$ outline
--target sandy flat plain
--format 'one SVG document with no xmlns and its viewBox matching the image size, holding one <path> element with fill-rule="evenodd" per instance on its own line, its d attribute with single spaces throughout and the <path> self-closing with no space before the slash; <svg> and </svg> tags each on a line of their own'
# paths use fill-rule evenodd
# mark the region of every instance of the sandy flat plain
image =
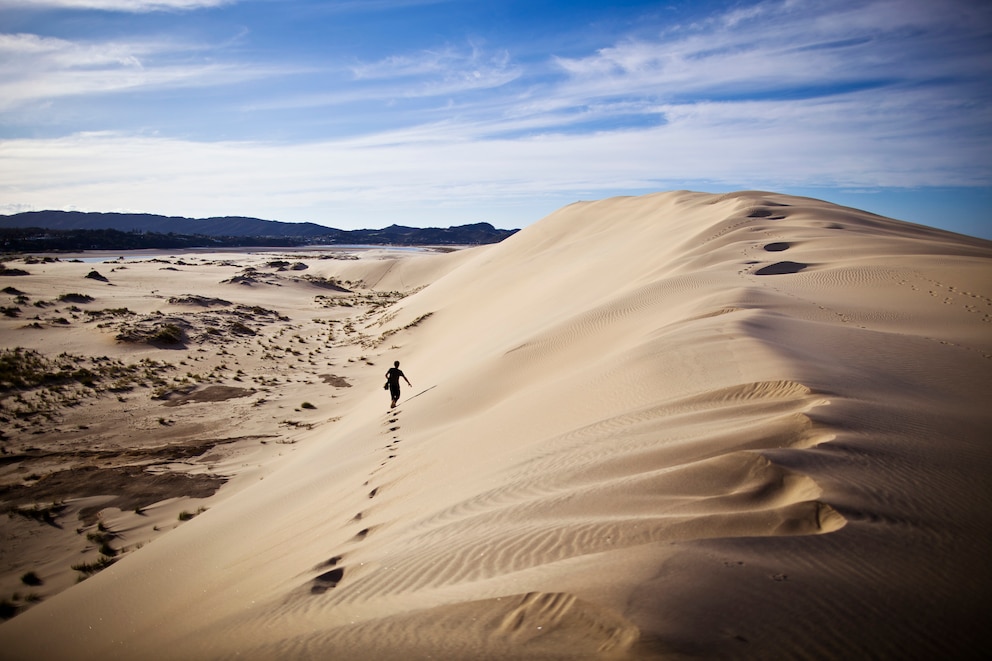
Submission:
<svg viewBox="0 0 992 661">
<path fill-rule="evenodd" d="M 15 659 L 401 659 L 979 658 L 990 642 L 992 471 L 992 243 L 801 198 L 758 192 L 712 195 L 685 191 L 571 204 L 499 244 L 437 254 L 380 250 L 327 253 L 177 254 L 101 263 L 8 257 L 1 279 L 3 357 L 0 594 L 8 620 L 0 626 L 0 657 Z M 382 374 L 397 359 L 411 381 L 396 409 L 389 409 Z"/>
</svg>

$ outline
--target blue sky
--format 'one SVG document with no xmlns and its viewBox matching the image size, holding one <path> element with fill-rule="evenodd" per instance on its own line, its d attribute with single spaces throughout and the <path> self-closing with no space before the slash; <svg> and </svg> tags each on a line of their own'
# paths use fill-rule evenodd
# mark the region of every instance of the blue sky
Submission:
<svg viewBox="0 0 992 661">
<path fill-rule="evenodd" d="M 522 227 L 572 201 L 677 189 L 717 192 L 758 189 L 805 195 L 972 235 L 992 237 L 992 3 L 976 0 L 552 1 L 542 0 L 0 0 L 0 213 L 42 209 L 145 212 L 187 216 L 244 215 L 287 221 L 310 221 L 346 229 L 389 225 L 439 226 L 486 221 L 501 227 Z"/>
</svg>

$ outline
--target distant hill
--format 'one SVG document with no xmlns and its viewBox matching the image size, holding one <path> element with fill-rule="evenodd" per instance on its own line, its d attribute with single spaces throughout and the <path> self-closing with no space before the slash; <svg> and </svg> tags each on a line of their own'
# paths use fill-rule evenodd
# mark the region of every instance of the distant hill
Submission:
<svg viewBox="0 0 992 661">
<path fill-rule="evenodd" d="M 470 245 L 496 243 L 518 231 L 497 229 L 488 223 L 478 223 L 446 228 L 417 228 L 392 225 L 383 229 L 342 230 L 311 223 L 290 223 L 246 217 L 217 217 L 202 219 L 144 214 L 104 213 L 61 211 L 35 211 L 0 217 L 0 229 L 29 228 L 63 231 L 115 230 L 121 232 L 161 235 L 182 235 L 206 237 L 252 237 L 251 245 L 259 245 L 259 238 L 281 239 L 301 244 L 446 245 Z"/>
</svg>

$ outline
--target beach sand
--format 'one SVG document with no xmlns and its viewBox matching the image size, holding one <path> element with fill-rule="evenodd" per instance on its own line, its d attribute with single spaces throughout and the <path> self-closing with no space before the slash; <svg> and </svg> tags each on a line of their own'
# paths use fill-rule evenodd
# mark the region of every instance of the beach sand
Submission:
<svg viewBox="0 0 992 661">
<path fill-rule="evenodd" d="M 498 244 L 437 255 L 375 251 L 336 256 L 200 255 L 110 264 L 8 260 L 5 267 L 29 274 L 3 276 L 3 346 L 22 366 L 63 377 L 4 392 L 0 498 L 12 511 L 3 522 L 0 594 L 12 618 L 0 626 L 0 657 L 14 659 L 403 659 L 978 658 L 990 644 L 992 471 L 992 243 L 803 198 L 760 192 L 713 195 L 685 191 L 571 204 Z M 382 374 L 396 359 L 413 384 L 390 411 Z"/>
</svg>

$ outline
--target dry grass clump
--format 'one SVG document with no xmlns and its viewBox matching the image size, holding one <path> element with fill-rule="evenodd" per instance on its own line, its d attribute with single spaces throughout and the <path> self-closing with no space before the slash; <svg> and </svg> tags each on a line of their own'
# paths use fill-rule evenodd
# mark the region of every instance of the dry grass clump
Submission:
<svg viewBox="0 0 992 661">
<path fill-rule="evenodd" d="M 195 512 L 191 512 L 184 510 L 178 515 L 178 521 L 187 521 L 208 510 L 206 507 L 201 507 Z"/>
</svg>

